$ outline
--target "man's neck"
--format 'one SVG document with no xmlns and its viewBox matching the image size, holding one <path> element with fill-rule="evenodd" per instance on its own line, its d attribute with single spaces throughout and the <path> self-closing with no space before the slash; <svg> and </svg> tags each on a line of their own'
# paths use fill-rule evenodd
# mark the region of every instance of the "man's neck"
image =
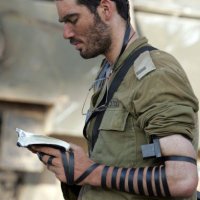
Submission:
<svg viewBox="0 0 200 200">
<path fill-rule="evenodd" d="M 121 51 L 123 45 L 124 37 L 126 30 L 126 26 L 124 26 L 122 31 L 119 31 L 119 27 L 118 25 L 118 30 L 115 32 L 114 33 L 112 39 L 112 44 L 110 48 L 106 54 L 105 55 L 106 58 L 111 65 L 114 65 L 116 61 L 117 61 Z M 128 42 L 126 48 L 126 50 L 128 46 L 138 38 L 138 37 L 134 29 L 131 26 L 131 30 L 128 39 L 129 37 Z"/>
</svg>

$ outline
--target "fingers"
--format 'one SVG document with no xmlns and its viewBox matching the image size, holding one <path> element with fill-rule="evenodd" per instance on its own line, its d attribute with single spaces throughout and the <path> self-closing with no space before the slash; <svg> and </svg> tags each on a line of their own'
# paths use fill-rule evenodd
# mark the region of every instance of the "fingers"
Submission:
<svg viewBox="0 0 200 200">
<path fill-rule="evenodd" d="M 43 160 L 42 159 L 45 154 L 41 152 L 37 152 L 37 157 L 38 155 L 39 160 L 43 162 Z"/>
<path fill-rule="evenodd" d="M 51 147 L 41 146 L 33 146 L 35 145 L 31 146 L 31 150 L 35 153 L 36 152 L 42 152 L 42 153 L 47 155 L 51 155 L 55 157 L 59 157 L 60 155 L 60 151 L 57 149 Z"/>
<path fill-rule="evenodd" d="M 38 153 L 36 151 L 32 149 L 32 146 L 28 146 L 28 148 L 27 149 L 33 153 Z"/>
<path fill-rule="evenodd" d="M 50 155 L 47 161 L 47 166 L 50 166 L 54 164 L 52 162 L 55 157 L 51 156 Z"/>
<path fill-rule="evenodd" d="M 66 178 L 64 172 L 62 168 L 56 167 L 52 165 L 47 165 L 47 169 L 53 173 L 54 173 L 57 178 L 61 181 L 66 183 Z"/>
<path fill-rule="evenodd" d="M 41 160 L 46 166 L 48 170 L 55 174 L 55 175 L 60 181 L 65 182 L 66 182 L 66 179 L 62 163 L 60 162 L 59 158 L 56 158 L 56 157 L 43 154 L 41 155 L 43 156 L 40 155 L 41 159 Z M 41 154 L 42 153 L 38 153 L 40 154 Z"/>
<path fill-rule="evenodd" d="M 39 158 L 45 165 L 50 166 L 58 166 L 57 158 L 53 156 L 47 155 L 42 153 L 38 153 L 38 156 Z"/>
<path fill-rule="evenodd" d="M 31 146 L 31 150 L 38 155 L 38 157 L 43 164 L 46 165 L 47 169 L 55 174 L 55 175 L 60 181 L 65 182 L 66 182 L 65 171 L 64 173 L 63 162 L 61 156 L 61 152 L 59 149 L 51 148 L 53 147 L 39 146 Z M 67 151 L 65 154 L 67 158 L 67 160 L 69 156 Z"/>
</svg>

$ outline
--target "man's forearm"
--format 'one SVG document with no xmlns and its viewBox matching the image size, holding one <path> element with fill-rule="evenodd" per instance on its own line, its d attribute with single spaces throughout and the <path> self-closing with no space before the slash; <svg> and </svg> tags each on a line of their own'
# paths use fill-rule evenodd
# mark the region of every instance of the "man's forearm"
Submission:
<svg viewBox="0 0 200 200">
<path fill-rule="evenodd" d="M 85 181 L 88 184 L 99 187 L 104 187 L 117 190 L 135 194 L 139 195 L 152 196 L 160 196 L 167 197 L 165 196 L 181 197 L 187 197 L 192 195 L 196 187 L 196 180 L 197 174 L 195 173 L 196 167 L 194 164 L 187 162 L 168 161 L 166 166 L 162 165 L 153 167 L 130 168 L 126 168 L 110 167 L 103 165 L 101 165 L 90 174 Z M 183 174 L 180 172 L 189 173 L 187 174 Z"/>
<path fill-rule="evenodd" d="M 188 197 L 192 195 L 196 189 L 198 178 L 196 162 L 196 154 L 192 145 L 191 142 L 182 136 L 178 135 L 174 135 L 159 139 L 161 148 L 159 156 L 154 159 L 160 159 L 158 163 L 163 163 L 159 166 L 150 166 L 134 168 L 121 168 L 113 166 L 108 166 L 96 164 L 92 164 L 94 167 L 91 166 L 87 171 L 87 173 L 84 172 L 84 180 L 79 181 L 78 184 L 87 184 L 99 187 L 106 188 L 114 189 L 140 195 L 153 196 L 157 196 Z M 77 184 L 76 180 L 74 184 Z"/>
<path fill-rule="evenodd" d="M 138 168 L 125 168 L 109 167 L 101 165 L 88 177 L 88 184 L 99 187 L 104 187 L 118 190 L 140 195 L 153 196 L 169 196 L 170 194 L 169 190 L 168 189 L 168 183 L 166 189 L 166 182 L 163 183 L 165 175 L 165 166 Z M 165 184 L 165 190 L 164 188 L 163 184 L 164 186 Z"/>
</svg>

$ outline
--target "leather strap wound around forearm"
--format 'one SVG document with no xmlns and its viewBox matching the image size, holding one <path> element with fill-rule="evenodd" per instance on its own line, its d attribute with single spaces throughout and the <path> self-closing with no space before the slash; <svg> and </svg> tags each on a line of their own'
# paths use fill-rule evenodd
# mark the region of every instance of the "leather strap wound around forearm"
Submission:
<svg viewBox="0 0 200 200">
<path fill-rule="evenodd" d="M 128 169 L 123 167 L 120 171 L 120 175 L 119 184 L 117 182 L 117 175 L 119 171 L 119 167 L 114 167 L 112 172 L 111 181 L 111 186 L 113 189 L 117 189 L 121 191 L 126 191 L 125 184 L 127 176 L 128 178 L 128 185 L 127 192 L 131 193 L 136 194 L 134 187 L 134 180 L 135 174 L 137 178 L 137 182 L 136 182 L 139 194 L 142 195 L 152 196 L 156 196 L 171 197 L 167 181 L 165 170 L 165 166 L 161 165 L 162 166 L 148 167 L 146 171 L 146 177 L 144 180 L 144 172 L 145 168 L 141 167 L 142 168 L 131 168 L 128 174 Z M 81 182 L 99 166 L 99 164 L 95 163 L 88 168 L 80 177 L 74 180 L 74 152 L 71 150 L 68 152 L 69 158 L 67 159 L 66 151 L 64 149 L 60 149 L 63 165 L 67 183 L 69 185 L 79 184 Z M 196 164 L 196 160 L 190 157 L 184 156 L 168 156 L 164 157 L 161 157 L 162 161 L 183 161 L 193 163 L 191 164 Z M 109 166 L 105 166 L 102 172 L 102 176 L 101 183 L 103 188 L 107 187 L 106 180 L 107 182 L 107 174 L 110 167 Z M 147 187 L 148 194 L 145 194 L 144 189 L 144 185 L 148 186 Z M 155 186 L 155 188 L 153 191 L 153 187 L 152 182 Z M 160 190 L 162 185 L 163 191 Z M 143 183 L 146 179 L 146 184 Z M 137 170 L 137 175 L 136 173 Z"/>
<path fill-rule="evenodd" d="M 127 192 L 134 194 L 136 194 L 148 196 L 152 196 L 157 197 L 155 196 L 164 197 L 169 197 L 171 196 L 168 185 L 165 170 L 165 166 L 161 165 L 159 166 L 151 167 L 143 168 L 145 167 L 127 169 L 129 168 L 120 168 L 114 167 L 112 172 L 111 181 L 111 187 L 112 189 L 116 189 L 120 191 Z M 108 173 L 110 167 L 106 166 L 105 166 L 102 172 L 102 188 L 106 188 L 107 187 L 106 182 L 107 184 L 107 171 Z M 126 180 L 127 178 L 128 186 L 127 189 L 125 186 Z M 147 187 L 147 191 L 145 191 L 145 186 Z M 136 188 L 138 189 L 137 193 L 135 189 Z M 118 181 L 117 177 L 118 175 L 119 179 Z M 138 181 L 133 181 L 136 180 Z"/>
<path fill-rule="evenodd" d="M 138 174 L 137 181 L 139 193 L 142 195 L 144 195 L 143 179 L 143 176 L 144 168 L 142 167 L 138 169 Z"/>
<path fill-rule="evenodd" d="M 125 180 L 128 168 L 127 170 L 127 168 L 123 168 L 121 172 L 120 181 L 120 186 L 119 184 L 120 190 L 121 191 L 125 191 Z"/>
<path fill-rule="evenodd" d="M 160 184 L 160 166 L 156 166 L 158 167 L 155 167 L 154 175 L 154 179 L 157 195 L 158 196 L 162 196 Z"/>
<path fill-rule="evenodd" d="M 147 170 L 146 175 L 146 182 L 149 196 L 153 196 L 154 195 L 153 190 L 151 179 L 152 179 L 152 173 L 153 167 L 149 167 Z"/>
</svg>

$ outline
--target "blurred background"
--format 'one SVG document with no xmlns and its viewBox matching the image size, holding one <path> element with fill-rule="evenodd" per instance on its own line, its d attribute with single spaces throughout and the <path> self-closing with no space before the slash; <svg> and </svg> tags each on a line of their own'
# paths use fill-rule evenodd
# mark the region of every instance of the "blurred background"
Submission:
<svg viewBox="0 0 200 200">
<path fill-rule="evenodd" d="M 58 17 L 54 1 L 42 0 L 0 0 L 0 200 L 42 200 L 45 198 L 49 200 L 63 200 L 59 182 L 55 179 L 54 175 L 47 171 L 37 158 L 25 149 L 20 149 L 16 146 L 17 136 L 15 129 L 21 128 L 27 131 L 53 136 L 68 141 L 76 143 L 82 146 L 87 150 L 85 142 L 82 136 L 82 130 L 84 122 L 84 117 L 81 112 L 88 90 L 97 71 L 102 57 L 100 57 L 90 60 L 83 60 L 74 48 L 69 45 L 62 37 L 62 26 L 58 22 Z M 131 5 L 132 23 L 137 29 L 139 34 L 146 36 L 151 44 L 174 55 L 182 65 L 186 72 L 197 96 L 200 100 L 200 68 L 198 68 L 200 64 L 200 0 L 130 0 Z M 85 103 L 87 109 L 88 102 Z"/>
</svg>

